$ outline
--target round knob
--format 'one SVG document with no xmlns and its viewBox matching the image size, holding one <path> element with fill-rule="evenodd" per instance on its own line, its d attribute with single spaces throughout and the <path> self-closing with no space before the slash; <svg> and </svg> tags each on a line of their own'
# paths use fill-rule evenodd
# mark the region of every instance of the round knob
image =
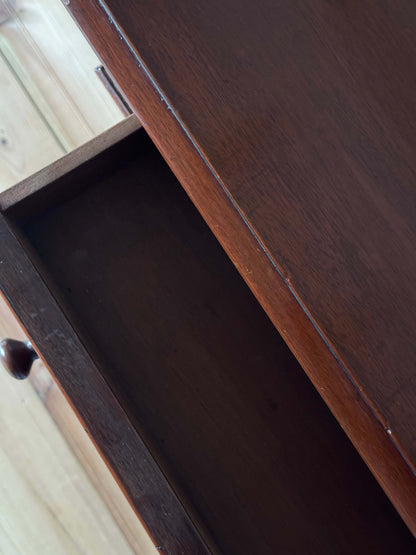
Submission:
<svg viewBox="0 0 416 555">
<path fill-rule="evenodd" d="M 29 341 L 25 342 L 7 338 L 0 341 L 0 361 L 9 373 L 14 377 L 19 380 L 27 378 L 30 372 L 33 362 L 39 357 Z"/>
</svg>

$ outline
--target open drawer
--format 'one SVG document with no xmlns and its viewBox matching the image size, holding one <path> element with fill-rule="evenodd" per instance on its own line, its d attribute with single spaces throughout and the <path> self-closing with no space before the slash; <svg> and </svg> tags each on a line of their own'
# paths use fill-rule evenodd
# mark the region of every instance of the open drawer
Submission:
<svg viewBox="0 0 416 555">
<path fill-rule="evenodd" d="M 415 546 L 413 538 L 211 232 L 142 128 L 51 182 L 6 199 L 1 228 L 2 289 L 43 359 L 53 372 L 162 553 L 290 554 L 412 553 Z"/>
</svg>

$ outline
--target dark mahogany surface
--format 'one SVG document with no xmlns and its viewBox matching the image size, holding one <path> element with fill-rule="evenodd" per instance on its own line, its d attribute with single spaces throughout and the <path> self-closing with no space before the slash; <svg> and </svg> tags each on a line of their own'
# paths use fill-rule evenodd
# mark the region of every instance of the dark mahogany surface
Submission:
<svg viewBox="0 0 416 555">
<path fill-rule="evenodd" d="M 350 372 L 412 459 L 416 461 L 416 244 L 415 139 L 416 103 L 414 94 L 416 83 L 416 4 L 412 1 L 314 1 L 206 2 L 160 0 L 140 2 L 110 0 L 106 2 L 154 78 L 285 277 Z"/>
<path fill-rule="evenodd" d="M 176 0 L 85 2 L 74 0 L 68 6 L 118 82 L 172 168 L 320 392 L 410 526 L 415 530 L 414 477 L 405 467 L 403 455 L 414 468 L 416 459 L 415 291 L 416 273 L 415 238 L 415 145 L 416 4 L 410 0 L 314 1 L 198 2 Z"/>
<path fill-rule="evenodd" d="M 102 374 L 184 504 L 221 553 L 247 554 L 352 553 L 412 553 L 415 544 L 410 534 L 284 342 L 143 130 L 8 211 L 34 262 Z M 157 480 L 143 501 L 136 496 L 134 504 L 150 527 L 156 541 L 170 553 L 196 553 L 193 537 L 175 517 L 167 538 L 164 526 L 169 522 L 171 507 L 165 511 L 159 498 L 167 499 Z M 121 477 L 128 489 L 141 488 L 154 472 L 130 446 L 121 444 L 110 460 L 123 468 L 128 458 L 131 472 Z M 96 418 L 103 418 L 98 439 L 108 438 L 107 452 L 125 424 L 99 413 Z M 70 391 L 85 384 L 83 366 L 71 365 L 68 377 L 58 361 L 59 378 L 70 382 Z M 60 350 L 72 344 L 59 330 Z M 74 401 L 83 407 L 86 393 L 77 392 Z M 85 387 L 96 395 L 94 382 Z M 159 510 L 163 510 L 161 527 L 157 522 Z"/>
</svg>

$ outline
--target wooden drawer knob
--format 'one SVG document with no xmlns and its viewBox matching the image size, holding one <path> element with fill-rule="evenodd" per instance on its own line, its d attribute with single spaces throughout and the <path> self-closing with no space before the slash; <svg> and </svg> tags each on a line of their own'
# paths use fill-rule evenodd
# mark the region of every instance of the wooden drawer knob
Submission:
<svg viewBox="0 0 416 555">
<path fill-rule="evenodd" d="M 39 357 L 29 341 L 25 342 L 7 338 L 2 340 L 0 343 L 0 360 L 7 371 L 14 377 L 19 380 L 27 378 L 30 372 L 33 362 Z"/>
</svg>

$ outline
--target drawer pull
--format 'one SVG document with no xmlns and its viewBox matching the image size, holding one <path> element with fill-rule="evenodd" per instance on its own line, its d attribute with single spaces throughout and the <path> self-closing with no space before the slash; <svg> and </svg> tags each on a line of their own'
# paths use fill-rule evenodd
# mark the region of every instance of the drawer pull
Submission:
<svg viewBox="0 0 416 555">
<path fill-rule="evenodd" d="M 7 338 L 2 340 L 0 343 L 0 361 L 8 372 L 15 378 L 20 380 L 28 377 L 33 363 L 38 358 L 39 358 L 29 341 L 25 342 Z"/>
</svg>

